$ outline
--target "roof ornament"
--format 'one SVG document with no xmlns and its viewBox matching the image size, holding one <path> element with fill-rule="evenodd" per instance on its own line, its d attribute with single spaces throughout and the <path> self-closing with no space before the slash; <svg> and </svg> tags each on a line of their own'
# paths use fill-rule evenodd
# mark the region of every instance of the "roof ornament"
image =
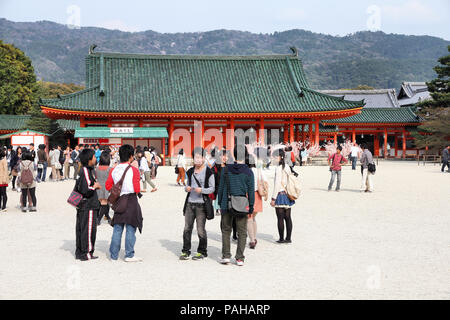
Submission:
<svg viewBox="0 0 450 320">
<path fill-rule="evenodd" d="M 298 49 L 295 47 L 290 47 L 290 48 L 293 53 L 295 57 L 298 57 Z"/>
<path fill-rule="evenodd" d="M 89 54 L 92 54 L 94 50 L 97 46 L 96 44 L 92 44 L 89 48 Z"/>
</svg>

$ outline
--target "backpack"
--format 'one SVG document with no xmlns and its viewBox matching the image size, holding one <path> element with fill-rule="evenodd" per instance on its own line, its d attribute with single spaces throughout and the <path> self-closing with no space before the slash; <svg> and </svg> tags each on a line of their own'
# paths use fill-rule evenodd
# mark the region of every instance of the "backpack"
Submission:
<svg viewBox="0 0 450 320">
<path fill-rule="evenodd" d="M 28 166 L 23 168 L 21 174 L 21 180 L 20 178 L 21 183 L 27 186 L 31 185 L 33 183 L 34 179 L 33 174 L 30 168 L 30 167 L 32 163 L 31 162 Z"/>
<path fill-rule="evenodd" d="M 283 170 L 285 173 L 287 177 L 286 188 L 286 192 L 289 199 L 294 200 L 298 199 L 300 195 L 301 191 L 300 180 L 292 173 L 287 173 L 287 172 Z"/>
</svg>

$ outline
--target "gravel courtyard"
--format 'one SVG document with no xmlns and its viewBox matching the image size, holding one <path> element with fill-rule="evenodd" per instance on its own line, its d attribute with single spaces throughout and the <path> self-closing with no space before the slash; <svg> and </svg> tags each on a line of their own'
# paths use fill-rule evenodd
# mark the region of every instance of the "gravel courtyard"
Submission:
<svg viewBox="0 0 450 320">
<path fill-rule="evenodd" d="M 207 223 L 209 257 L 204 261 L 179 261 L 184 223 L 182 212 L 185 195 L 183 188 L 176 186 L 173 167 L 159 167 L 157 182 L 159 189 L 156 193 L 146 193 L 140 201 L 144 217 L 143 234 L 137 233 L 136 255 L 144 259 L 143 263 L 127 263 L 123 261 L 124 242 L 118 262 L 110 262 L 108 251 L 113 228 L 104 222 L 97 230 L 96 254 L 100 258 L 94 261 L 84 262 L 75 260 L 75 210 L 65 202 L 73 186 L 73 181 L 37 184 L 38 213 L 23 213 L 16 207 L 19 201 L 19 194 L 8 189 L 8 212 L 0 215 L 0 299 L 450 299 L 450 237 L 449 190 L 450 174 L 441 172 L 437 165 L 418 166 L 416 162 L 380 161 L 374 180 L 374 194 L 359 193 L 360 172 L 348 166 L 343 168 L 341 192 L 327 192 L 329 173 L 326 167 L 296 167 L 302 179 L 303 192 L 292 212 L 294 226 L 291 244 L 276 244 L 277 234 L 275 210 L 266 201 L 263 213 L 257 216 L 259 242 L 255 250 L 246 249 L 245 267 L 239 267 L 234 264 L 225 266 L 218 263 L 221 253 L 220 216 Z M 193 252 L 199 242 L 195 231 L 193 237 Z M 268 174 L 273 186 L 273 169 Z M 233 255 L 236 245 L 232 244 Z"/>
</svg>

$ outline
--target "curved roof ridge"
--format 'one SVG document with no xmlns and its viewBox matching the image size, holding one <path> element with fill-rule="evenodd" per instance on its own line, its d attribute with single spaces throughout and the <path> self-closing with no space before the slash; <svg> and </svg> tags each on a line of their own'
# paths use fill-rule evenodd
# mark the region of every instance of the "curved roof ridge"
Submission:
<svg viewBox="0 0 450 320">
<path fill-rule="evenodd" d="M 53 98 L 45 99 L 41 99 L 40 98 L 41 102 L 50 102 L 59 101 L 65 98 L 69 98 L 72 96 L 74 96 L 98 89 L 101 86 L 98 85 L 78 91 L 63 95 L 60 95 L 60 98 Z"/>
<path fill-rule="evenodd" d="M 357 103 L 365 105 L 364 99 L 360 100 L 345 100 L 343 97 L 345 96 L 339 97 L 333 96 L 323 92 L 328 90 L 316 90 L 309 88 L 303 87 L 305 86 L 300 86 L 300 88 L 317 94 L 322 96 L 336 100 L 343 101 L 343 100 L 352 103 Z"/>
<path fill-rule="evenodd" d="M 207 60 L 275 60 L 284 59 L 288 58 L 302 60 L 295 54 L 282 54 L 260 55 L 208 55 L 174 54 L 155 54 L 133 53 L 105 52 L 92 52 L 88 56 L 98 57 L 102 56 L 105 58 L 124 58 L 147 59 L 166 59 Z"/>
</svg>

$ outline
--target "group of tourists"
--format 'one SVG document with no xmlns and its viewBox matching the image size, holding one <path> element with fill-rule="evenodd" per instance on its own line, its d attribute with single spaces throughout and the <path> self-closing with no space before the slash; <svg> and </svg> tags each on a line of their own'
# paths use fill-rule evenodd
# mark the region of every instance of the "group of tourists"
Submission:
<svg viewBox="0 0 450 320">
<path fill-rule="evenodd" d="M 360 192 L 373 192 L 373 176 L 376 170 L 372 154 L 364 142 L 359 148 L 356 143 L 353 143 L 350 152 L 349 157 L 352 163 L 352 170 L 356 170 L 356 163 L 358 158 L 360 158 L 361 170 L 361 183 Z M 335 181 L 337 179 L 335 191 L 339 192 L 341 185 L 342 164 L 346 163 L 348 162 L 342 153 L 342 146 L 337 146 L 336 152 L 329 155 L 328 160 L 328 164 L 331 176 L 328 186 L 328 191 L 332 190 Z"/>
<path fill-rule="evenodd" d="M 291 149 L 287 148 L 288 152 L 281 148 L 271 151 L 269 160 L 266 151 L 250 154 L 245 146 L 240 150 L 236 145 L 233 151 L 215 148 L 209 153 L 201 147 L 195 147 L 192 153 L 193 167 L 186 171 L 186 179 L 181 176 L 186 167 L 183 149 L 178 155 L 176 168 L 177 176 L 177 184 L 181 180 L 187 194 L 183 209 L 185 224 L 183 235 L 183 244 L 179 260 L 189 260 L 191 255 L 191 240 L 194 222 L 196 222 L 197 232 L 199 242 L 196 253 L 192 256 L 192 260 L 201 260 L 207 257 L 207 242 L 206 221 L 217 215 L 221 215 L 222 247 L 222 256 L 220 260 L 221 264 L 230 264 L 232 255 L 230 251 L 231 233 L 237 242 L 235 258 L 236 265 L 243 266 L 245 258 L 244 252 L 247 244 L 247 235 L 250 240 L 249 247 L 255 250 L 257 243 L 257 229 L 256 216 L 263 211 L 263 201 L 268 200 L 269 196 L 268 180 L 263 171 L 267 164 L 272 162 L 276 165 L 273 191 L 270 203 L 275 209 L 278 218 L 279 244 L 292 242 L 291 238 L 292 230 L 291 208 L 296 203 L 288 195 L 287 191 L 288 177 L 298 175 L 292 171 L 291 162 L 286 161 Z"/>
</svg>

